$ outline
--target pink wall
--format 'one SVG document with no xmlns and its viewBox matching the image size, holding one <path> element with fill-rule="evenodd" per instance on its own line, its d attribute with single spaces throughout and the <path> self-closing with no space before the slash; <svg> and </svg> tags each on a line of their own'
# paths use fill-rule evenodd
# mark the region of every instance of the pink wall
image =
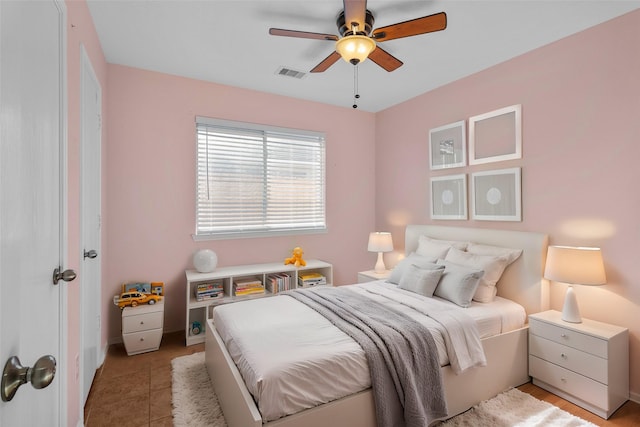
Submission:
<svg viewBox="0 0 640 427">
<path fill-rule="evenodd" d="M 604 287 L 575 287 L 583 317 L 620 325 L 630 329 L 631 362 L 640 360 L 640 269 L 637 247 L 640 237 L 640 199 L 638 190 L 640 149 L 640 55 L 640 10 L 631 13 L 420 96 L 376 115 L 376 228 L 391 230 L 398 249 L 403 246 L 403 229 L 406 224 L 435 222 L 446 225 L 537 231 L 547 233 L 552 244 L 599 246 L 603 249 L 608 282 Z M 522 104 L 523 159 L 442 171 L 429 172 L 428 141 L 429 129 L 514 104 Z M 523 221 L 514 223 L 478 221 L 431 221 L 429 215 L 429 177 L 522 166 Z M 631 396 L 640 400 L 640 365 L 631 363 Z M 561 310 L 566 286 L 554 285 L 551 294 L 551 308 Z"/>
<path fill-rule="evenodd" d="M 84 46 L 103 90 L 103 120 L 105 120 L 106 98 L 105 93 L 107 66 L 86 2 L 67 0 L 67 58 L 68 114 L 68 236 L 67 268 L 73 268 L 78 274 L 78 278 L 67 285 L 68 307 L 68 329 L 67 366 L 62 371 L 67 375 L 67 393 L 66 397 L 68 422 L 68 426 L 77 426 L 84 410 L 80 406 L 80 386 L 76 374 L 76 359 L 80 353 L 80 285 L 82 280 L 81 267 L 82 254 L 80 226 L 80 98 L 81 45 Z M 102 145 L 106 146 L 106 127 L 102 129 Z M 104 251 L 101 250 L 101 256 L 104 263 Z M 105 186 L 107 181 L 103 180 Z"/>
<path fill-rule="evenodd" d="M 120 311 L 109 302 L 124 281 L 165 281 L 166 302 L 165 331 L 183 330 L 185 321 L 185 269 L 192 268 L 191 256 L 199 248 L 211 248 L 217 253 L 220 267 L 246 263 L 281 262 L 295 246 L 303 246 L 306 257 L 320 259 L 333 263 L 335 284 L 355 283 L 357 271 L 372 268 L 376 255 L 366 252 L 368 233 L 374 230 L 375 114 L 262 93 L 116 65 L 108 65 L 108 134 L 106 178 L 108 182 L 106 214 L 109 226 L 107 241 L 108 258 L 103 286 L 103 299 L 108 311 L 108 338 L 117 339 L 120 333 Z M 329 230 L 326 234 L 199 242 L 194 242 L 191 236 L 195 228 L 195 115 L 325 132 L 327 145 L 327 221 Z"/>
</svg>

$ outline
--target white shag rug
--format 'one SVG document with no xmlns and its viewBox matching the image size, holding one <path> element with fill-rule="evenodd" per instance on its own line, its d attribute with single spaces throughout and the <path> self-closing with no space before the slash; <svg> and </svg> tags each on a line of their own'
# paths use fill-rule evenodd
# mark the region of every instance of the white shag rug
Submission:
<svg viewBox="0 0 640 427">
<path fill-rule="evenodd" d="M 537 399 L 532 396 L 517 389 L 510 389 L 489 400 L 480 403 L 464 413 L 441 424 L 442 427 L 544 427 L 552 426 L 559 427 L 598 427 L 593 424 L 575 416 L 548 403 Z"/>
<path fill-rule="evenodd" d="M 176 358 L 171 361 L 172 367 L 172 382 L 173 426 L 178 427 L 226 427 L 227 425 L 205 366 L 204 352 L 200 352 Z"/>
<path fill-rule="evenodd" d="M 439 425 L 443 427 L 598 427 L 593 424 L 570 414 L 546 402 L 541 401 L 517 389 L 511 389 L 489 400 L 482 402 L 466 412 Z M 172 359 L 172 375 L 173 419 L 175 427 L 227 427 L 205 365 L 203 352 Z"/>
</svg>

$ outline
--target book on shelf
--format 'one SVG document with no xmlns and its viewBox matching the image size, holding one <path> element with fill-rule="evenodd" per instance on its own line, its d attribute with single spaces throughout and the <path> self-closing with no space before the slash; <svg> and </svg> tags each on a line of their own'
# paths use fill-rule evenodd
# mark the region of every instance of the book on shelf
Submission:
<svg viewBox="0 0 640 427">
<path fill-rule="evenodd" d="M 201 301 L 213 300 L 218 299 L 224 298 L 225 294 L 222 292 L 215 294 L 196 295 L 196 301 L 200 302 Z"/>
<path fill-rule="evenodd" d="M 322 285 L 327 285 L 326 277 L 320 273 L 314 272 L 304 273 L 299 275 L 298 280 L 298 286 L 304 287 Z"/>
<path fill-rule="evenodd" d="M 222 282 L 209 282 L 205 283 L 197 283 L 195 287 L 196 291 L 205 291 L 215 289 L 222 289 Z"/>
<path fill-rule="evenodd" d="M 243 280 L 234 282 L 235 292 L 235 296 L 242 296 L 258 294 L 262 294 L 265 292 L 265 288 L 260 280 L 254 279 L 247 280 Z"/>
<path fill-rule="evenodd" d="M 262 288 L 256 288 L 254 289 L 236 291 L 235 295 L 238 296 L 246 296 L 260 294 L 264 294 L 266 289 Z"/>
<path fill-rule="evenodd" d="M 287 291 L 291 289 L 291 278 L 288 274 L 284 273 L 275 273 L 267 276 L 267 280 L 265 286 L 266 290 L 274 294 L 281 292 Z"/>
<path fill-rule="evenodd" d="M 223 286 L 221 282 L 212 282 L 208 283 L 199 283 L 194 286 L 194 295 L 197 301 L 220 298 L 224 297 L 224 291 Z"/>
</svg>

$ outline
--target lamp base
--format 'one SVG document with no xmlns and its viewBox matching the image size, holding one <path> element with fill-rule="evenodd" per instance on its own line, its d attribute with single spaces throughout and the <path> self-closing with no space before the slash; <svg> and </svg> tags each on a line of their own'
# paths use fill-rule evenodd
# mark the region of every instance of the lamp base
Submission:
<svg viewBox="0 0 640 427">
<path fill-rule="evenodd" d="M 578 305 L 577 299 L 572 286 L 569 286 L 566 293 L 563 307 L 562 316 L 562 320 L 572 323 L 582 323 L 582 321 Z"/>
<path fill-rule="evenodd" d="M 374 272 L 377 273 L 383 273 L 386 271 L 386 267 L 384 263 L 383 254 L 383 252 L 378 252 L 378 256 L 377 261 L 374 268 Z"/>
</svg>

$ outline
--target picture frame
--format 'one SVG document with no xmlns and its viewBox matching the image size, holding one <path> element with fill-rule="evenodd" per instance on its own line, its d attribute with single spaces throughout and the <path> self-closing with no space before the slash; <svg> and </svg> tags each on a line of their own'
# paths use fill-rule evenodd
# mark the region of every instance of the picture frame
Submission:
<svg viewBox="0 0 640 427">
<path fill-rule="evenodd" d="M 121 293 L 136 291 L 149 294 L 153 293 L 154 294 L 162 296 L 164 295 L 164 282 L 133 282 L 129 283 L 123 283 L 121 287 Z"/>
<path fill-rule="evenodd" d="M 451 175 L 432 177 L 430 181 L 431 197 L 431 206 L 430 213 L 431 219 L 452 220 L 468 220 L 467 197 L 467 179 L 466 174 L 458 174 L 456 175 Z"/>
<path fill-rule="evenodd" d="M 151 293 L 151 283 L 149 282 L 132 282 L 130 283 L 123 283 L 122 286 L 122 291 L 120 292 L 129 292 L 136 291 L 144 293 Z"/>
<path fill-rule="evenodd" d="M 434 128 L 429 131 L 429 151 L 430 169 L 434 170 L 461 167 L 466 165 L 466 122 L 464 120 Z"/>
<path fill-rule="evenodd" d="M 506 107 L 487 113 L 475 116 L 469 118 L 469 164 L 474 165 L 522 158 L 522 136 L 521 131 L 522 123 L 521 104 Z"/>
<path fill-rule="evenodd" d="M 522 213 L 521 173 L 521 167 L 477 172 L 471 174 L 471 201 L 472 219 L 477 220 L 500 221 L 522 221 Z"/>
</svg>

